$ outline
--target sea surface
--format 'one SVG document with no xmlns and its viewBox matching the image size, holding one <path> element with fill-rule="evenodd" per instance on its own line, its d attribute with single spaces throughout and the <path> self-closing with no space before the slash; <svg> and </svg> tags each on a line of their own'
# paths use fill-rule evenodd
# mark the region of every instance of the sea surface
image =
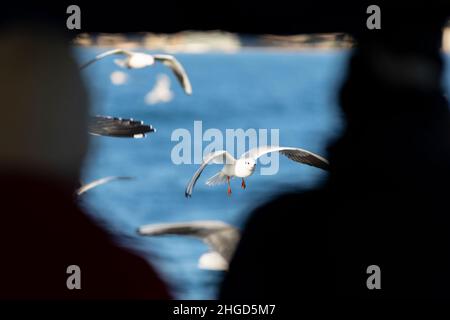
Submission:
<svg viewBox="0 0 450 320">
<path fill-rule="evenodd" d="M 123 70 L 114 64 L 114 57 L 105 58 L 82 71 L 90 96 L 92 113 L 143 120 L 158 129 L 144 139 L 124 139 L 92 136 L 91 150 L 85 164 L 83 178 L 85 182 L 106 176 L 132 176 L 133 180 L 112 182 L 92 190 L 82 196 L 81 203 L 91 215 L 117 236 L 117 242 L 136 251 L 150 262 L 167 282 L 176 298 L 187 299 L 215 299 L 224 272 L 201 270 L 197 266 L 199 257 L 209 249 L 199 239 L 177 236 L 150 238 L 137 235 L 136 229 L 143 224 L 203 220 L 220 220 L 241 228 L 252 210 L 283 191 L 293 188 L 311 189 L 326 177 L 326 173 L 318 169 L 293 162 L 283 156 L 279 156 L 279 169 L 276 175 L 259 175 L 259 166 L 256 173 L 247 180 L 247 189 L 241 190 L 239 180 L 232 180 L 232 197 L 226 195 L 226 185 L 211 187 L 205 186 L 205 180 L 220 170 L 220 165 L 211 165 L 204 170 L 190 199 L 184 197 L 185 186 L 197 168 L 199 164 L 174 164 L 171 154 L 178 141 L 171 141 L 172 133 L 179 128 L 190 131 L 193 157 L 194 147 L 206 147 L 210 142 L 202 140 L 201 135 L 194 135 L 194 121 L 202 121 L 202 130 L 217 129 L 225 135 L 225 129 L 268 129 L 270 142 L 270 129 L 279 129 L 279 145 L 298 147 L 326 156 L 326 147 L 339 133 L 343 125 L 336 98 L 349 59 L 349 51 L 340 50 L 288 52 L 279 50 L 262 50 L 252 49 L 235 53 L 175 54 L 188 73 L 193 87 L 193 96 L 186 96 L 170 70 L 161 64 L 140 70 Z M 145 95 L 154 85 L 159 73 L 166 73 L 170 78 L 174 96 L 172 101 L 154 105 L 145 104 Z M 106 49 L 99 48 L 75 48 L 76 56 L 80 64 Z M 125 73 L 127 81 L 120 85 L 112 84 L 111 74 L 117 70 Z M 450 72 L 446 72 L 445 89 L 450 92 Z M 450 65 L 450 55 L 445 59 Z"/>
</svg>

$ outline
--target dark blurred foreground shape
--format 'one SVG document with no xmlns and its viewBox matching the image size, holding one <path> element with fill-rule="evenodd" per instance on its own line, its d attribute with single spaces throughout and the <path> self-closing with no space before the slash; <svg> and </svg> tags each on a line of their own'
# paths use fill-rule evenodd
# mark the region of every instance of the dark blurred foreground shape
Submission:
<svg viewBox="0 0 450 320">
<path fill-rule="evenodd" d="M 354 33 L 359 45 L 352 54 L 347 75 L 340 92 L 340 103 L 346 126 L 341 136 L 328 147 L 331 170 L 328 178 L 318 190 L 282 195 L 255 211 L 248 222 L 222 288 L 221 299 L 270 299 L 274 301 L 286 299 L 317 299 L 323 302 L 343 298 L 450 298 L 450 204 L 449 200 L 450 162 L 450 117 L 448 104 L 441 87 L 443 64 L 440 54 L 441 28 L 448 11 L 425 7 L 420 10 L 410 10 L 406 7 L 394 13 L 382 10 L 382 30 Z M 366 272 L 369 265 L 378 265 L 381 269 L 381 290 L 369 290 L 365 284 L 369 276 Z"/>
<path fill-rule="evenodd" d="M 67 40 L 60 35 L 34 25 L 28 28 L 3 28 L 0 32 L 0 96 L 2 107 L 2 123 L 0 127 L 0 189 L 1 211 L 0 254 L 0 299 L 168 299 L 169 295 L 165 286 L 158 276 L 144 260 L 115 244 L 112 237 L 78 208 L 73 194 L 78 183 L 79 171 L 87 146 L 87 125 L 88 103 L 77 67 L 72 59 Z M 81 270 L 81 290 L 69 290 L 65 283 L 71 274 L 65 273 L 70 265 L 78 265 Z"/>
</svg>

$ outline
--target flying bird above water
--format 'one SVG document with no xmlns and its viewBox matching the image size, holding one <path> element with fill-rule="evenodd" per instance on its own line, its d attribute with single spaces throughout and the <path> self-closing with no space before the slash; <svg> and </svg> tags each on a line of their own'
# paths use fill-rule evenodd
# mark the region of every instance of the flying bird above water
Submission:
<svg viewBox="0 0 450 320">
<path fill-rule="evenodd" d="M 112 137 L 133 138 L 141 138 L 145 137 L 147 133 L 155 132 L 156 130 L 150 125 L 145 125 L 142 121 L 130 119 L 124 119 L 116 117 L 104 116 L 93 116 L 89 118 L 88 128 L 88 132 L 93 135 L 106 136 Z"/>
<path fill-rule="evenodd" d="M 162 63 L 171 69 L 183 88 L 186 94 L 191 95 L 192 93 L 192 87 L 189 79 L 183 67 L 176 58 L 171 55 L 161 54 L 150 54 L 120 49 L 112 49 L 114 50 L 107 51 L 98 55 L 93 59 L 87 62 L 79 68 L 83 69 L 95 62 L 112 55 L 122 55 L 126 57 L 122 60 L 118 59 L 114 60 L 117 65 L 124 68 L 134 69 L 138 69 L 152 66 L 156 61 Z"/>
<path fill-rule="evenodd" d="M 243 154 L 239 159 L 235 159 L 231 154 L 224 150 L 213 152 L 206 156 L 199 168 L 194 174 L 187 186 L 185 192 L 185 197 L 191 197 L 195 185 L 201 174 L 207 165 L 211 163 L 224 163 L 222 170 L 212 177 L 205 183 L 210 186 L 224 183 L 228 184 L 227 194 L 231 195 L 230 179 L 234 177 L 242 178 L 241 186 L 244 190 L 246 186 L 244 178 L 251 176 L 255 170 L 257 159 L 263 155 L 274 152 L 279 152 L 295 162 L 301 163 L 316 167 L 327 171 L 329 164 L 327 160 L 320 156 L 306 150 L 298 148 L 273 146 L 262 146 L 251 150 Z"/>
<path fill-rule="evenodd" d="M 120 176 L 110 176 L 102 178 L 93 181 L 89 183 L 82 185 L 81 187 L 76 190 L 76 194 L 79 196 L 88 191 L 98 186 L 108 183 L 112 181 L 121 180 L 129 180 L 133 179 L 132 177 Z"/>
<path fill-rule="evenodd" d="M 158 74 L 156 83 L 153 88 L 149 91 L 145 97 L 145 102 L 150 105 L 170 102 L 173 98 L 174 95 L 170 87 L 171 85 L 170 78 L 165 74 Z"/>
<path fill-rule="evenodd" d="M 221 221 L 209 220 L 199 221 L 172 223 L 153 224 L 141 226 L 138 230 L 138 234 L 145 236 L 178 235 L 195 237 L 201 240 L 209 246 L 210 251 L 201 256 L 198 263 L 199 268 L 211 270 L 227 270 L 230 261 L 237 245 L 240 239 L 240 233 L 238 229 Z"/>
</svg>

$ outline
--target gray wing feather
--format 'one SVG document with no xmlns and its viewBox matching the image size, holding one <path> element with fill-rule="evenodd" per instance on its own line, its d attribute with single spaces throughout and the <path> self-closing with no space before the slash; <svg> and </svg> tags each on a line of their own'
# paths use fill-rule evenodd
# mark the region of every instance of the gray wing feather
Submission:
<svg viewBox="0 0 450 320">
<path fill-rule="evenodd" d="M 116 117 L 104 116 L 96 115 L 98 116 L 90 116 L 88 124 L 88 132 L 93 135 L 127 138 L 141 138 L 145 137 L 146 133 L 153 132 L 157 130 L 150 125 L 144 124 L 141 120 L 125 119 Z"/>
<path fill-rule="evenodd" d="M 279 152 L 294 161 L 316 167 L 325 170 L 329 170 L 329 162 L 324 158 L 318 155 L 306 150 L 299 148 L 286 147 L 272 146 L 264 146 L 256 148 L 250 150 L 241 156 L 242 159 L 247 157 L 251 158 L 256 159 L 260 157 L 265 154 L 273 152 Z"/>
<path fill-rule="evenodd" d="M 284 155 L 290 159 L 294 161 L 312 166 L 325 170 L 329 170 L 329 161 L 324 158 L 320 156 L 310 152 L 302 149 L 293 148 L 291 149 L 280 150 L 280 153 Z"/>
<path fill-rule="evenodd" d="M 114 49 L 102 53 L 98 55 L 93 59 L 83 64 L 80 68 L 81 69 L 83 69 L 95 62 L 100 60 L 108 56 L 113 55 L 119 55 L 117 54 L 126 55 L 131 55 L 131 52 L 121 49 Z"/>
<path fill-rule="evenodd" d="M 154 224 L 141 226 L 138 230 L 139 235 L 149 236 L 172 235 L 182 235 L 195 237 L 203 241 L 213 250 L 217 252 L 221 255 L 229 262 L 240 238 L 240 233 L 238 229 L 230 225 L 220 221 L 208 220 L 203 221 L 198 221 L 186 222 L 172 223 Z"/>
<path fill-rule="evenodd" d="M 154 59 L 161 62 L 170 68 L 180 83 L 186 94 L 191 95 L 192 93 L 192 87 L 190 81 L 186 72 L 180 62 L 174 57 L 170 55 L 158 54 L 157 55 L 153 55 Z"/>
<path fill-rule="evenodd" d="M 191 197 L 192 195 L 193 189 L 198 179 L 205 168 L 209 163 L 215 160 L 220 157 L 225 157 L 230 160 L 234 161 L 234 159 L 227 151 L 221 150 L 223 151 L 219 151 L 213 152 L 206 156 L 203 162 L 193 176 L 186 187 L 185 194 L 186 197 Z"/>
<path fill-rule="evenodd" d="M 238 229 L 230 226 L 229 227 L 210 234 L 209 236 L 204 239 L 204 242 L 213 250 L 218 252 L 226 261 L 230 262 L 236 248 L 240 239 L 240 233 Z"/>
</svg>

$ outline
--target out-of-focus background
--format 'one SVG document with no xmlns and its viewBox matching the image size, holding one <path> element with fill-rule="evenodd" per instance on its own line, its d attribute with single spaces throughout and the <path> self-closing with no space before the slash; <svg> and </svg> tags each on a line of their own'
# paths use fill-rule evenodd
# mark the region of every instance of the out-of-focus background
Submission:
<svg viewBox="0 0 450 320">
<path fill-rule="evenodd" d="M 247 180 L 247 190 L 241 190 L 238 181 L 232 181 L 233 195 L 227 198 L 225 186 L 208 187 L 203 183 L 221 167 L 215 164 L 206 169 L 199 181 L 191 199 L 184 198 L 184 187 L 199 165 L 174 165 L 171 160 L 171 151 L 177 142 L 170 141 L 174 129 L 185 128 L 193 133 L 194 120 L 203 120 L 203 132 L 209 128 L 226 129 L 280 129 L 280 145 L 301 147 L 325 156 L 327 143 L 337 135 L 342 125 L 336 98 L 353 40 L 344 34 L 297 35 L 285 36 L 249 36 L 215 31 L 211 32 L 183 32 L 169 35 L 165 34 L 81 34 L 74 42 L 74 49 L 80 64 L 111 48 L 124 48 L 141 52 L 174 54 L 186 69 L 193 87 L 193 96 L 186 96 L 170 70 L 162 65 L 136 70 L 122 69 L 115 65 L 113 56 L 99 61 L 83 71 L 94 113 L 136 118 L 154 126 L 158 130 L 144 139 L 120 139 L 94 136 L 91 141 L 91 152 L 85 164 L 83 180 L 88 181 L 110 175 L 133 176 L 134 180 L 111 183 L 92 190 L 83 196 L 82 205 L 117 235 L 122 235 L 122 244 L 133 248 L 149 259 L 173 289 L 176 298 L 189 299 L 212 299 L 216 297 L 218 284 L 223 276 L 223 272 L 202 270 L 197 267 L 198 257 L 208 249 L 197 239 L 178 237 L 145 238 L 136 235 L 136 229 L 143 224 L 211 219 L 224 221 L 241 228 L 251 210 L 287 187 L 312 188 L 326 176 L 321 170 L 295 163 L 281 156 L 279 173 L 273 177 L 256 174 Z M 443 51 L 447 65 L 445 82 L 446 93 L 450 94 L 450 27 L 444 32 Z M 158 86 L 164 88 L 165 94 L 150 93 Z"/>
</svg>

